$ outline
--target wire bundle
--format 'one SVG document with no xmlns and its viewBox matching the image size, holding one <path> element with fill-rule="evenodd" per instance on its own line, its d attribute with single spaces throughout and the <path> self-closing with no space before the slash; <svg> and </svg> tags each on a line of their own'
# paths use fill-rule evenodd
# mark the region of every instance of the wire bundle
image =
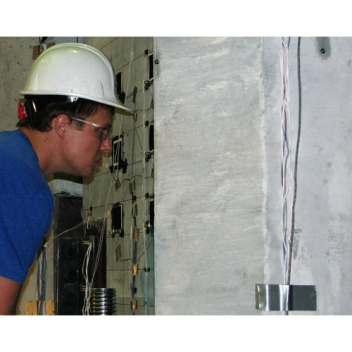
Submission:
<svg viewBox="0 0 352 352">
<path fill-rule="evenodd" d="M 85 293 L 82 311 L 83 316 L 84 315 L 89 315 L 90 313 L 90 302 L 91 284 L 89 281 L 88 272 L 89 274 L 89 261 L 91 253 L 93 247 L 93 243 L 91 242 L 90 242 L 83 261 L 82 272 L 85 282 L 84 291 Z"/>
<path fill-rule="evenodd" d="M 292 152 L 291 137 L 290 95 L 289 88 L 289 66 L 288 62 L 290 39 L 281 38 L 281 47 L 280 56 L 282 79 L 282 99 L 281 116 L 282 126 L 281 130 L 282 152 L 282 203 L 283 215 L 282 219 L 283 225 L 283 247 L 284 253 L 283 257 L 284 265 L 284 285 L 290 285 L 291 279 L 292 255 L 292 250 L 294 233 L 295 217 L 295 208 L 297 192 L 297 174 L 298 156 L 301 128 L 301 95 L 300 50 L 300 38 L 298 38 L 297 47 L 298 104 L 298 121 L 297 138 L 294 159 L 294 172 L 291 171 L 291 156 Z M 288 307 L 288 300 L 285 305 Z M 288 299 L 288 294 L 286 298 Z"/>
<path fill-rule="evenodd" d="M 288 62 L 290 39 L 281 38 L 281 45 L 280 57 L 281 69 L 282 89 L 281 124 L 281 128 L 282 178 L 282 207 L 283 213 L 282 217 L 283 233 L 282 232 L 283 240 L 284 282 L 287 285 L 289 285 L 290 279 L 290 270 L 289 263 L 292 241 L 292 235 L 291 231 L 292 227 L 292 213 L 288 210 L 292 205 L 292 184 L 291 161 L 291 141 L 290 106 L 289 75 L 289 67 Z"/>
</svg>

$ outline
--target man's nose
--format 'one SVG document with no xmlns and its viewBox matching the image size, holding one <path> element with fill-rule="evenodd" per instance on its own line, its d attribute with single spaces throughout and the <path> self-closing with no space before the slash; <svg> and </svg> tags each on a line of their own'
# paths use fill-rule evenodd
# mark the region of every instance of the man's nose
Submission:
<svg viewBox="0 0 352 352">
<path fill-rule="evenodd" d="M 112 151 L 112 146 L 110 138 L 106 138 L 101 144 L 101 148 L 104 152 L 108 152 Z"/>
</svg>

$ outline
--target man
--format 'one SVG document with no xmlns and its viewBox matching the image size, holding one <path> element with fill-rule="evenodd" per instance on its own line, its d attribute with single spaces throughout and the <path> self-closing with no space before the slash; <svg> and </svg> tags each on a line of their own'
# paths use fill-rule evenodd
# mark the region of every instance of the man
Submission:
<svg viewBox="0 0 352 352">
<path fill-rule="evenodd" d="M 99 51 L 85 44 L 58 44 L 43 52 L 34 63 L 29 74 L 24 90 L 19 93 L 25 96 L 25 103 L 19 106 L 20 122 L 16 131 L 0 132 L 0 200 L 0 314 L 15 314 L 17 302 L 24 282 L 41 244 L 51 225 L 53 206 L 53 198 L 45 176 L 58 172 L 89 178 L 100 164 L 104 152 L 108 152 L 112 149 L 109 137 L 115 108 L 129 110 L 119 104 L 114 92 L 114 80 L 111 65 Z"/>
</svg>

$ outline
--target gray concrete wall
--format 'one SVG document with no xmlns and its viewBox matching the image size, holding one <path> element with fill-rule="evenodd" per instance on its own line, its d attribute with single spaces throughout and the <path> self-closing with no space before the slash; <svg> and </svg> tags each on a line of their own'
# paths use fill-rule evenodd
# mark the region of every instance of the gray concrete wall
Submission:
<svg viewBox="0 0 352 352">
<path fill-rule="evenodd" d="M 155 118 L 156 134 L 156 169 L 155 173 L 156 207 L 155 259 L 156 263 L 156 314 L 254 314 L 254 284 L 264 280 L 265 251 L 264 222 L 264 113 L 261 56 L 262 44 L 261 38 L 156 38 L 156 54 L 159 61 L 155 84 L 156 96 Z"/>
<path fill-rule="evenodd" d="M 255 283 L 283 284 L 282 206 L 281 165 L 281 97 L 280 38 L 156 38 L 156 52 L 160 62 L 156 78 L 156 215 L 156 314 L 261 314 L 255 307 Z M 317 286 L 317 312 L 297 312 L 293 314 L 351 314 L 351 221 L 351 119 L 352 103 L 350 96 L 352 42 L 350 38 L 301 38 L 302 120 L 298 166 L 298 181 L 291 284 Z M 289 53 L 289 64 L 292 142 L 296 140 L 298 115 L 297 38 L 292 38 Z"/>
<path fill-rule="evenodd" d="M 21 97 L 18 92 L 22 89 L 33 61 L 32 60 L 33 47 L 39 44 L 38 38 L 28 37 L 0 37 L 0 103 L 2 112 L 0 119 L 0 130 L 14 130 L 18 119 L 18 109 L 17 105 Z"/>
</svg>

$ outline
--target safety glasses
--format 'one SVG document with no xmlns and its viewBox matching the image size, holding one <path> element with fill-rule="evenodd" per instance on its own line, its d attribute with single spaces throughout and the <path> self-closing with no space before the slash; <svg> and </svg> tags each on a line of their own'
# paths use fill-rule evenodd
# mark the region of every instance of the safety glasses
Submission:
<svg viewBox="0 0 352 352">
<path fill-rule="evenodd" d="M 82 123 L 87 124 L 95 128 L 92 130 L 95 136 L 101 140 L 102 142 L 108 138 L 109 138 L 111 131 L 111 126 L 107 125 L 101 125 L 88 121 L 72 117 L 71 119 Z"/>
</svg>

